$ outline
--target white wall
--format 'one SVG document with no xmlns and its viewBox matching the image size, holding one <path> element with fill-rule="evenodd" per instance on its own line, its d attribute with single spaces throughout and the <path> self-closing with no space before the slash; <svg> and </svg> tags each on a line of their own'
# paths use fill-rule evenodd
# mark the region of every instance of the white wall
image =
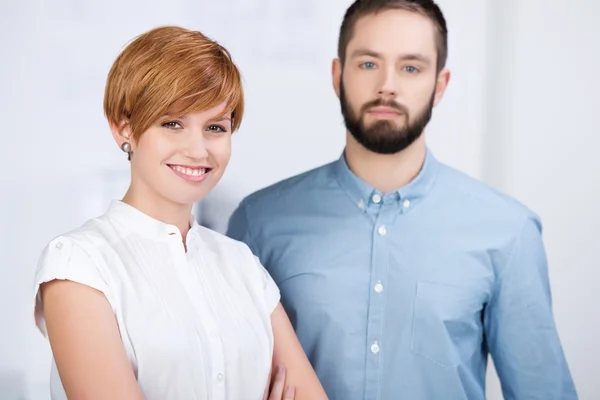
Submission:
<svg viewBox="0 0 600 400">
<path fill-rule="evenodd" d="M 28 0 L 4 4 L 0 17 L 0 51 L 0 114 L 4 123 L 0 153 L 0 270 L 5 278 L 0 281 L 0 399 L 46 399 L 50 352 L 47 344 L 33 326 L 30 283 L 39 251 L 49 239 L 102 211 L 111 197 L 120 197 L 127 184 L 127 162 L 113 143 L 102 114 L 102 99 L 105 76 L 119 50 L 132 37 L 159 24 L 179 24 L 204 31 L 228 47 L 241 68 L 247 88 L 247 113 L 241 130 L 234 138 L 233 162 L 203 212 L 215 218 L 220 230 L 230 211 L 244 195 L 270 183 L 337 158 L 343 148 L 344 132 L 338 104 L 330 84 L 330 63 L 335 54 L 338 27 L 349 0 L 310 1 L 174 0 L 166 3 L 137 0 L 94 2 Z M 600 369 L 591 345 L 600 332 L 599 316 L 591 307 L 593 282 L 598 276 L 593 267 L 593 227 L 600 217 L 593 207 L 600 194 L 600 186 L 593 176 L 594 111 L 599 107 L 592 94 L 599 89 L 593 74 L 600 66 L 598 55 L 590 56 L 598 29 L 592 26 L 592 18 L 600 9 L 594 1 L 574 0 L 554 4 L 533 0 L 495 2 L 488 0 L 439 1 L 446 14 L 450 30 L 450 67 L 454 73 L 445 99 L 436 110 L 427 138 L 438 158 L 478 178 L 482 178 L 520 198 L 541 214 L 545 221 L 557 320 L 582 399 L 600 397 L 594 373 Z M 500 399 L 497 380 L 490 371 L 490 399 Z M 555 32 L 544 36 L 539 29 L 552 26 Z M 260 15 L 266 22 L 259 24 L 251 21 Z M 215 209 L 216 200 L 226 201 Z"/>
<path fill-rule="evenodd" d="M 491 48 L 499 51 L 491 52 L 486 133 L 484 178 L 527 204 L 541 216 L 545 225 L 545 240 L 549 260 L 555 315 L 564 348 L 582 400 L 600 399 L 600 352 L 595 344 L 600 336 L 600 314 L 596 306 L 600 276 L 597 252 L 599 241 L 600 213 L 597 206 L 600 201 L 600 160 L 596 158 L 600 144 L 598 122 L 600 83 L 600 54 L 598 17 L 600 13 L 600 3 L 593 0 L 573 0 L 566 2 L 535 0 L 494 2 L 493 14 L 496 31 Z"/>
</svg>

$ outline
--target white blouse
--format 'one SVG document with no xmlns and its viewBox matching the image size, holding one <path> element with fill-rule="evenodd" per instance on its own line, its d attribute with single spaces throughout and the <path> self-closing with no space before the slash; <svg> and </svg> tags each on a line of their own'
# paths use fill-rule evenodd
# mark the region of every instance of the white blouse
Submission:
<svg viewBox="0 0 600 400">
<path fill-rule="evenodd" d="M 35 278 L 35 321 L 42 333 L 47 336 L 39 289 L 39 284 L 56 279 L 66 279 L 87 285 L 104 293 L 114 311 L 124 346 L 136 377 L 146 399 L 203 399 L 260 400 L 266 387 L 272 359 L 273 341 L 270 316 L 281 298 L 275 283 L 246 245 L 198 225 L 193 218 L 186 240 L 187 253 L 184 248 L 181 235 L 176 227 L 155 220 L 123 202 L 114 201 L 105 215 L 89 221 L 79 228 L 51 241 L 41 254 Z M 51 379 L 52 399 L 67 399 L 54 364 Z"/>
</svg>

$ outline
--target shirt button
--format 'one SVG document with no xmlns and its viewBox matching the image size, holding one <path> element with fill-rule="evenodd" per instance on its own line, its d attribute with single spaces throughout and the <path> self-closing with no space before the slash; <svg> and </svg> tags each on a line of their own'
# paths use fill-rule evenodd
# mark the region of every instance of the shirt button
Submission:
<svg viewBox="0 0 600 400">
<path fill-rule="evenodd" d="M 371 351 L 373 354 L 377 354 L 380 350 L 380 348 L 377 342 L 374 342 L 371 346 Z"/>
<path fill-rule="evenodd" d="M 381 202 L 382 199 L 380 195 L 378 194 L 374 194 L 372 197 L 372 201 L 377 204 Z"/>
<path fill-rule="evenodd" d="M 359 200 L 359 202 L 357 204 L 360 209 L 364 209 L 365 208 L 365 204 L 364 204 L 363 200 Z"/>
<path fill-rule="evenodd" d="M 379 281 L 376 285 L 375 283 L 374 289 L 376 293 L 381 293 L 383 290 L 383 286 Z"/>
<path fill-rule="evenodd" d="M 403 205 L 404 208 L 409 208 L 411 204 L 411 202 L 407 199 L 408 200 L 404 200 Z"/>
<path fill-rule="evenodd" d="M 62 242 L 57 242 L 55 245 L 55 247 L 59 249 L 62 248 L 63 244 Z"/>
<path fill-rule="evenodd" d="M 224 377 L 225 376 L 221 373 L 220 372 L 217 376 L 217 380 L 219 381 L 223 381 Z"/>
<path fill-rule="evenodd" d="M 387 234 L 387 229 L 385 225 L 383 225 L 379 227 L 378 230 L 379 235 L 384 236 Z"/>
</svg>

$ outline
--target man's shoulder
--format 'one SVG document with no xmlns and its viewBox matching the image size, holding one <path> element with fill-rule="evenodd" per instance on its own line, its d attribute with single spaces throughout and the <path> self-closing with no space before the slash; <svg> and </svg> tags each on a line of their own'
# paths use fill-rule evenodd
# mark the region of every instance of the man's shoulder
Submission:
<svg viewBox="0 0 600 400">
<path fill-rule="evenodd" d="M 487 214 L 493 214 L 503 219 L 516 221 L 533 220 L 539 224 L 539 216 L 531 209 L 519 200 L 505 192 L 492 186 L 492 185 L 458 170 L 450 166 L 444 164 L 440 164 L 438 178 L 439 184 L 439 188 L 444 192 L 444 196 L 457 202 L 466 207 L 474 214 L 482 215 Z"/>
<path fill-rule="evenodd" d="M 331 162 L 281 180 L 254 192 L 245 197 L 242 201 L 242 205 L 246 207 L 251 207 L 254 209 L 271 208 L 273 203 L 276 202 L 280 204 L 290 202 L 294 202 L 301 198 L 305 198 L 313 190 L 317 188 L 325 188 L 332 183 L 332 166 L 335 162 Z"/>
</svg>

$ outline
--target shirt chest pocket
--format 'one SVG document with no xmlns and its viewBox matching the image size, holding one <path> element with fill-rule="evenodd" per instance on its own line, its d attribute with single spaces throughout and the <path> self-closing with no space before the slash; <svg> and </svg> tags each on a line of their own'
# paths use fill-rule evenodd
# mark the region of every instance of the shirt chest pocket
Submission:
<svg viewBox="0 0 600 400">
<path fill-rule="evenodd" d="M 428 281 L 418 281 L 414 304 L 413 326 L 411 336 L 411 351 L 439 365 L 450 368 L 459 365 L 462 360 L 469 359 L 476 352 L 480 352 L 483 338 L 481 314 L 484 304 L 484 294 L 472 288 Z"/>
</svg>

